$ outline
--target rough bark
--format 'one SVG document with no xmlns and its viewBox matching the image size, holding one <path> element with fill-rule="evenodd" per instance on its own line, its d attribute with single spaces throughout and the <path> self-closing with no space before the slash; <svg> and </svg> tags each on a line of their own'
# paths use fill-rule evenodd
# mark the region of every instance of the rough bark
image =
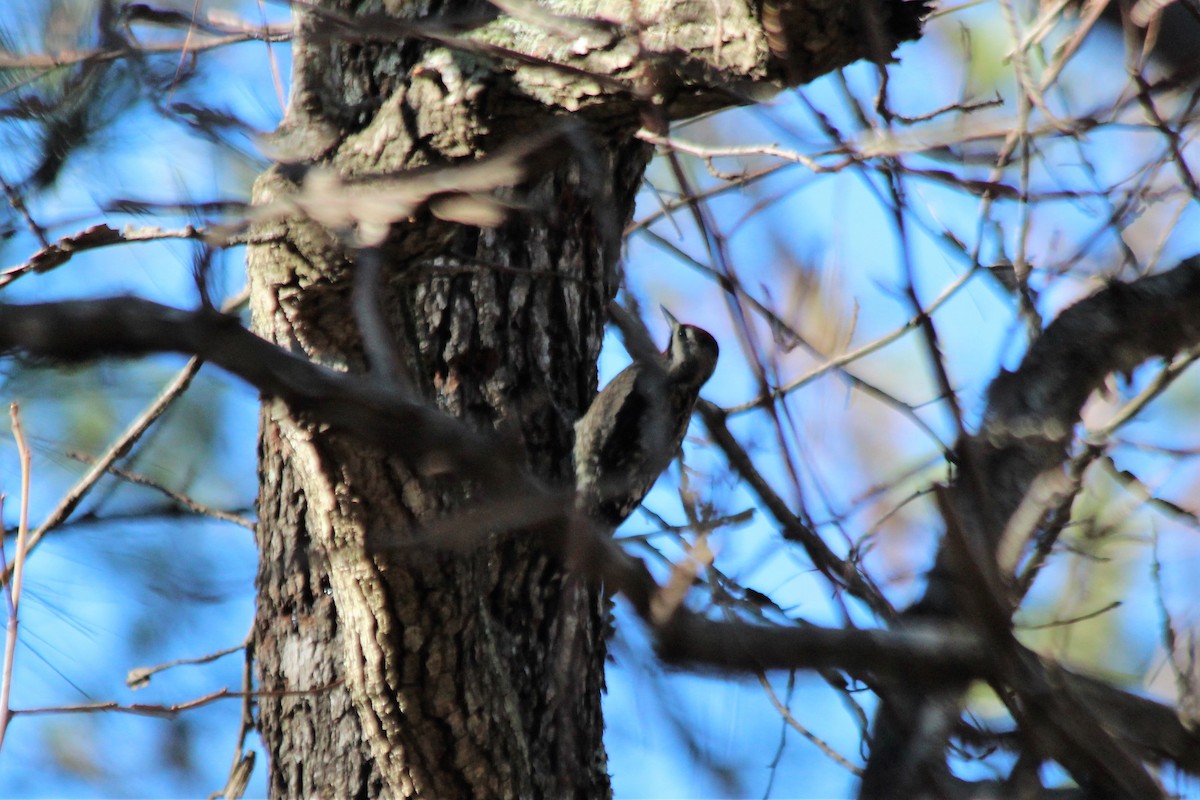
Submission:
<svg viewBox="0 0 1200 800">
<path fill-rule="evenodd" d="M 395 227 L 381 249 L 385 278 L 377 290 L 403 371 L 419 397 L 481 429 L 500 429 L 525 453 L 531 471 L 551 485 L 570 485 L 571 427 L 593 396 L 606 306 L 616 292 L 620 235 L 650 151 L 632 137 L 640 126 L 662 127 L 669 118 L 736 103 L 867 56 L 885 57 L 902 35 L 915 35 L 920 3 L 727 4 L 718 18 L 711 3 L 640 3 L 637 21 L 624 4 L 579 4 L 574 18 L 539 16 L 514 3 L 519 19 L 484 3 L 329 3 L 299 15 L 291 105 L 275 142 L 284 163 L 259 179 L 255 201 L 264 203 L 295 190 L 309 165 L 323 164 L 350 179 L 478 158 L 569 113 L 582 121 L 561 164 L 528 180 L 519 199 L 534 210 L 491 230 L 449 225 L 426 213 Z M 260 463 L 258 610 L 256 628 L 261 730 L 270 756 L 271 794 L 276 797 L 599 797 L 608 794 L 600 710 L 604 649 L 596 593 L 518 531 L 467 530 L 473 546 L 451 553 L 419 540 L 421 523 L 449 515 L 472 495 L 471 483 L 427 460 L 375 450 L 300 420 L 281 402 L 263 406 Z M 369 363 L 351 307 L 356 258 L 344 240 L 300 217 L 260 225 L 248 258 L 254 328 L 265 338 L 338 370 L 364 371 Z"/>
<path fill-rule="evenodd" d="M 260 655 L 261 717 L 276 796 L 592 796 L 606 791 L 598 700 L 603 652 L 595 595 L 579 576 L 600 576 L 644 618 L 665 661 L 748 673 L 776 667 L 843 671 L 875 688 L 882 700 L 861 793 L 863 797 L 1153 797 L 1165 794 L 1146 764 L 1164 760 L 1195 773 L 1200 743 L 1174 709 L 1069 672 L 1018 644 L 1009 618 L 1069 516 L 1071 492 L 1099 444 L 1075 440 L 1080 407 L 1108 376 L 1155 357 L 1177 358 L 1160 376 L 1159 390 L 1196 358 L 1200 340 L 1200 257 L 1128 284 L 1114 283 L 1061 314 L 1036 340 L 1017 370 L 993 381 L 982 426 L 955 446 L 953 481 L 935 488 L 947 535 L 924 600 L 898 618 L 883 604 L 890 631 L 779 627 L 708 619 L 684 607 L 655 611 L 663 592 L 644 565 L 607 538 L 545 522 L 570 507 L 566 458 L 570 421 L 586 404 L 623 221 L 646 154 L 628 135 L 638 123 L 656 125 L 685 110 L 733 100 L 734 64 L 706 97 L 692 53 L 662 59 L 653 77 L 639 82 L 617 62 L 548 66 L 549 50 L 532 44 L 522 58 L 475 33 L 514 25 L 493 16 L 464 28 L 411 23 L 404 30 L 421 41 L 340 60 L 300 43 L 298 86 L 326 85 L 297 104 L 281 139 L 291 160 L 260 181 L 259 201 L 288 196 L 306 176 L 321 175 L 337 192 L 289 195 L 312 219 L 288 218 L 277 203 L 260 206 L 252 258 L 255 322 L 276 347 L 208 307 L 184 312 L 132 297 L 0 307 L 0 350 L 58 361 L 165 351 L 191 353 L 244 379 L 263 393 Z M 819 570 L 874 607 L 876 588 L 825 546 L 755 472 L 715 406 L 700 406 L 711 434 L 789 538 L 804 547 Z M 948 739 L 1016 749 L 1019 763 L 1003 781 L 967 782 L 950 773 Z M 515 197 L 534 211 L 492 231 L 448 225 L 446 218 L 486 217 L 496 202 L 473 196 L 492 173 L 512 175 L 515 169 L 526 185 Z M 961 691 L 970 679 L 988 680 L 1014 716 L 1018 736 L 973 730 L 961 722 Z M 372 17 L 369 36 L 337 14 L 310 26 L 311 39 L 345 55 L 393 24 Z M 557 107 L 551 91 L 530 112 L 529 87 L 548 83 L 504 72 L 506 59 L 556 77 L 572 75 L 601 93 L 595 97 L 568 79 Z M 373 213 L 373 230 L 391 234 L 381 248 L 323 230 L 313 219 L 343 221 L 354 208 Z M 772 60 L 793 52 L 786 33 L 809 30 L 783 17 L 797 8 L 765 4 L 761 18 Z M 525 157 L 544 139 L 524 133 L 549 127 L 566 132 L 570 155 L 539 171 Z M 50 264 L 77 249 L 120 240 L 100 227 L 44 249 Z M 1082 789 L 1044 790 L 1037 772 L 1045 760 L 1060 763 Z M 472 169 L 423 169 L 418 179 L 371 181 L 371 175 L 471 158 Z M 554 107 L 588 120 L 591 131 L 545 124 Z M 390 326 L 363 318 L 363 297 L 380 300 Z M 380 59 L 409 72 L 383 92 Z M 379 358 L 380 338 L 395 345 L 400 367 Z M 360 278 L 386 261 L 384 288 Z M 582 36 L 579 21 L 541 20 Z M 524 86 L 513 106 L 496 99 Z M 382 217 L 370 207 L 390 197 Z"/>
<path fill-rule="evenodd" d="M 264 689 L 326 685 L 344 676 L 347 683 L 311 697 L 285 697 L 262 705 L 263 729 L 282 736 L 271 784 L 278 796 L 345 791 L 376 796 L 381 783 L 399 796 L 602 796 L 607 792 L 599 701 L 603 652 L 593 593 L 519 535 L 476 530 L 477 546 L 451 555 L 420 544 L 402 547 L 417 520 L 434 518 L 462 499 L 467 489 L 429 465 L 409 463 L 402 453 L 377 453 L 295 422 L 286 408 L 272 404 L 263 413 L 259 654 Z M 561 216 L 538 229 L 524 223 L 456 235 L 442 264 L 421 266 L 395 255 L 386 292 L 409 373 L 438 406 L 485 429 L 504 425 L 538 476 L 559 486 L 569 482 L 570 427 L 593 391 L 604 300 L 612 295 L 613 237 L 591 211 L 594 187 L 581 185 L 585 172 L 572 165 L 537 180 L 526 196 L 547 208 L 558 204 Z M 300 233 L 291 225 L 263 243 L 252 261 L 255 325 L 276 343 L 297 342 L 308 356 L 325 364 L 363 370 L 361 342 L 347 309 L 349 288 L 344 266 L 323 257 L 337 248 L 315 231 Z M 627 215 L 645 157 L 642 147 L 600 154 Z M 324 749 L 337 772 L 296 770 Z M 328 251 L 295 254 L 309 233 Z M 320 261 L 342 275 L 307 274 Z M 349 694 L 356 694 L 358 715 L 347 715 Z M 320 731 L 331 717 L 338 735 Z M 479 269 L 475 264 L 503 265 L 503 270 Z"/>
</svg>

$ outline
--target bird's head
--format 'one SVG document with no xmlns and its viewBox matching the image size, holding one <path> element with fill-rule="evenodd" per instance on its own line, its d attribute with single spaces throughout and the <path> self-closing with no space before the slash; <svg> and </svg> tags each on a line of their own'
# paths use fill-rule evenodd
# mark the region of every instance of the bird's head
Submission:
<svg viewBox="0 0 1200 800">
<path fill-rule="evenodd" d="M 683 381 L 697 388 L 704 384 L 714 372 L 719 353 L 719 347 L 714 337 L 706 331 L 698 327 L 680 323 L 664 306 L 662 310 L 671 327 L 671 338 L 665 354 L 667 361 L 667 371 L 672 378 Z"/>
</svg>

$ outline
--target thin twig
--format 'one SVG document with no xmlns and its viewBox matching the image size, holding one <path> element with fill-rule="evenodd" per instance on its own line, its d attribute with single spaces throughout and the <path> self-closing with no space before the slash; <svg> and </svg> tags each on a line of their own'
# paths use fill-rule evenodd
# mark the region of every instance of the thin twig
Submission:
<svg viewBox="0 0 1200 800">
<path fill-rule="evenodd" d="M 794 729 L 836 763 L 858 777 L 862 775 L 862 769 L 851 762 L 835 750 L 829 744 L 802 725 L 792 714 L 789 708 L 781 702 L 764 673 L 760 672 L 755 675 L 765 691 L 769 700 L 784 720 Z"/>
<path fill-rule="evenodd" d="M 40 543 L 44 536 L 69 517 L 98 482 L 110 469 L 117 460 L 127 454 L 153 424 L 188 387 L 198 371 L 202 361 L 198 358 L 192 358 L 182 370 L 169 382 L 151 404 L 133 420 L 107 450 L 96 458 L 92 466 L 61 499 L 57 505 L 30 536 L 27 549 L 32 552 Z M 6 582 L 9 577 L 9 571 L 5 571 L 2 577 Z"/>
<path fill-rule="evenodd" d="M 134 703 L 125 705 L 112 701 L 63 706 L 51 706 L 23 709 L 13 709 L 10 713 L 14 716 L 34 716 L 109 712 L 168 719 L 173 718 L 184 712 L 222 700 L 243 698 L 247 693 L 223 688 L 211 693 L 188 701 L 171 705 Z M 287 690 L 260 690 L 248 693 L 251 697 L 282 697 L 321 694 L 343 684 L 344 679 L 339 679 L 330 683 L 311 688 Z"/>
<path fill-rule="evenodd" d="M 133 484 L 147 487 L 161 493 L 179 505 L 197 514 L 237 525 L 254 531 L 255 522 L 245 517 L 201 503 L 183 492 L 176 491 L 149 477 L 111 464 L 108 469 L 109 473 Z M 97 458 L 78 451 L 67 451 L 66 456 L 89 465 L 96 463 Z"/>
<path fill-rule="evenodd" d="M 24 567 L 30 546 L 27 541 L 31 457 L 20 416 L 19 405 L 15 402 L 10 405 L 11 424 L 21 466 L 21 484 L 19 522 L 16 550 L 13 560 L 13 577 L 10 585 L 6 587 L 9 612 L 9 623 L 6 634 L 2 682 L 0 686 L 0 750 L 2 750 L 6 732 L 13 713 L 10 707 L 11 689 L 19 620 L 19 607 L 22 590 Z"/>
<path fill-rule="evenodd" d="M 48 532 L 66 520 L 118 459 L 127 454 L 146 432 L 187 389 L 201 366 L 203 360 L 194 356 L 163 389 L 147 408 L 133 420 L 107 450 L 96 458 L 92 466 L 63 497 L 42 523 L 30 536 L 26 552 L 32 552 Z M 248 292 L 242 292 L 225 303 L 223 310 L 235 309 L 245 302 Z M 5 569 L 0 575 L 0 583 L 6 583 L 11 577 L 11 570 Z"/>
<path fill-rule="evenodd" d="M 142 667 L 131 669 L 126 678 L 126 685 L 135 690 L 148 685 L 150 678 L 154 675 L 177 666 L 206 664 L 217 660 L 227 655 L 240 651 L 244 648 L 244 644 L 209 653 L 203 656 L 175 660 L 150 667 Z"/>
</svg>

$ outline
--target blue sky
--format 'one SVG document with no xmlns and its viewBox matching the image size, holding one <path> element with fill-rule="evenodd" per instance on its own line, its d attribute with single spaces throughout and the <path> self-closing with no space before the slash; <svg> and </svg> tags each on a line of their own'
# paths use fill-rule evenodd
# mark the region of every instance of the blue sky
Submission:
<svg viewBox="0 0 1200 800">
<path fill-rule="evenodd" d="M 127 670 L 236 646 L 245 637 L 253 614 L 254 549 L 249 531 L 216 521 L 118 519 L 111 523 L 74 525 L 50 537 L 29 564 L 12 703 L 21 708 L 99 701 L 177 704 L 241 682 L 241 656 L 166 671 L 137 693 L 123 684 Z M 638 624 L 621 612 L 606 700 L 610 765 L 617 798 L 753 796 L 838 797 L 853 793 L 854 777 L 783 723 L 757 680 L 668 671 L 654 661 Z M 847 350 L 887 333 L 909 317 L 899 246 L 877 194 L 877 173 L 815 175 L 794 166 L 710 204 L 749 292 L 780 310 L 812 340 Z M 829 375 L 788 397 L 793 426 L 783 441 L 802 468 L 801 488 L 836 551 L 871 531 L 875 548 L 867 561 L 897 603 L 916 597 L 938 533 L 929 502 L 905 496 L 942 475 L 935 442 L 916 425 Z M 222 786 L 234 746 L 239 704 L 223 700 L 169 720 L 108 714 L 16 718 L 0 757 L 0 783 L 6 796 L 159 797 L 204 795 Z M 1156 533 L 1168 607 L 1196 625 L 1196 531 L 1144 508 L 1098 476 L 1089 508 L 1117 533 L 1096 546 L 1105 560 L 1059 559 L 1037 583 L 1027 611 L 1034 622 L 1096 607 L 1118 594 L 1124 605 L 1092 628 L 1045 634 L 1040 641 L 1083 649 L 1132 687 L 1152 678 L 1160 610 L 1148 579 Z M 247 198 L 256 163 L 193 137 L 144 106 L 134 106 L 69 165 L 57 188 L 32 202 L 31 211 L 57 238 L 96 223 L 181 226 L 189 219 L 100 213 L 116 197 L 156 200 Z M 8 368 L 1 400 L 21 399 L 36 448 L 32 517 L 40 520 L 81 469 L 66 451 L 98 452 L 184 363 L 164 357 L 83 369 L 65 377 Z M 248 389 L 206 367 L 186 402 L 140 450 L 134 467 L 214 505 L 252 514 L 257 401 Z M 1013 86 L 1002 62 L 1004 37 L 986 8 L 937 20 L 924 40 L 901 48 L 890 86 L 892 107 L 912 116 L 972 95 L 999 93 L 1006 103 L 961 123 L 1004 127 L 1013 120 Z M 982 223 L 978 197 L 917 177 L 908 182 L 914 222 L 911 249 L 917 293 L 926 304 L 961 277 L 970 264 L 926 231 L 951 231 L 987 263 L 1020 250 L 1021 208 L 997 202 Z M 649 310 L 664 302 L 680 319 L 708 327 L 723 344 L 721 363 L 703 396 L 725 406 L 747 401 L 756 394 L 727 305 L 712 281 L 641 232 L 628 241 L 628 290 Z M 166 241 L 83 254 L 55 272 L 21 280 L 2 294 L 10 302 L 129 293 L 181 306 L 196 303 L 189 245 Z M 1014 367 L 1026 343 L 1009 296 L 978 275 L 936 313 L 945 362 L 969 423 L 979 417 L 987 384 L 1002 366 Z M 787 615 L 820 624 L 873 624 L 863 609 L 839 607 L 803 556 L 785 546 L 761 510 L 748 523 L 713 535 L 719 570 L 777 601 Z M 1053 264 L 1086 245 L 1091 255 L 1075 273 L 1034 275 L 1046 318 L 1114 273 L 1114 235 L 1102 226 L 1107 199 L 1078 196 L 1036 206 L 1025 247 L 1035 265 Z M 1194 458 L 1170 458 L 1132 444 L 1197 445 L 1195 379 L 1175 388 L 1126 432 L 1135 442 L 1112 451 L 1119 467 L 1136 470 L 1157 490 L 1186 506 L 1198 477 Z M 1077 191 L 1131 174 L 1161 143 L 1143 130 L 1118 125 L 1082 139 L 1045 142 L 1030 179 L 1034 187 Z M 176 103 L 206 98 L 266 132 L 280 116 L 264 46 L 252 44 L 217 51 L 201 59 L 207 77 L 179 92 Z M 715 145 L 771 144 L 812 154 L 830 146 L 799 95 L 786 92 L 765 108 L 741 109 L 676 129 L 678 137 Z M 851 368 L 908 403 L 944 443 L 955 438 L 920 339 L 910 334 Z M 770 676 L 798 719 L 853 763 L 861 763 L 853 711 L 817 677 Z M 1168 200 L 1149 207 L 1123 231 L 1138 256 L 1165 266 L 1197 248 L 1192 205 Z M 1099 37 L 1065 73 L 1063 93 L 1050 99 L 1061 110 L 1089 108 L 1125 80 L 1116 42 Z M 729 513 L 754 507 L 695 424 L 685 457 L 691 479 Z M 762 414 L 747 414 L 732 423 L 763 471 L 789 497 L 782 447 Z M 82 510 L 124 516 L 160 499 L 146 489 L 104 483 Z M 848 131 L 854 128 L 841 86 L 825 78 L 803 89 L 804 99 Z M 702 263 L 711 261 L 685 212 L 651 230 Z M 12 156 L 0 176 L 18 182 L 30 156 L 30 130 L 9 124 L 0 133 Z M 646 503 L 666 520 L 681 524 L 676 465 Z M 4 522 L 13 525 L 16 464 L 10 436 L 0 435 L 0 488 L 9 495 Z M 222 255 L 216 289 L 229 297 L 243 286 L 240 248 Z M 774 365 L 783 378 L 799 376 L 817 362 L 803 351 L 773 351 Z M 875 70 L 860 66 L 846 71 L 847 88 L 868 105 L 875 91 Z M 599 366 L 602 384 L 628 362 L 618 336 L 609 336 Z M 21 231 L 5 245 L 3 267 L 22 262 L 37 248 L 30 234 Z M 955 119 L 898 131 L 917 140 L 954 134 Z M 1133 395 L 1152 372 L 1143 369 L 1092 410 Z M 974 23 L 972 60 L 963 62 L 957 20 Z M 653 532 L 655 519 L 637 514 L 621 531 L 626 536 Z M 666 196 L 676 188 L 661 161 L 647 176 Z M 908 165 L 956 171 L 958 164 L 912 155 Z M 638 218 L 657 212 L 659 199 L 648 188 L 639 199 Z M 683 552 L 673 536 L 650 541 L 674 559 Z M 765 158 L 722 159 L 728 170 L 769 163 Z M 701 164 L 686 162 L 697 184 L 712 184 Z M 265 792 L 261 759 L 249 796 Z M 287 49 L 271 50 L 286 81 Z M 258 19 L 255 4 L 233 5 L 247 19 Z M 36 0 L 18 17 L 36 26 Z M 666 325 L 652 316 L 651 329 L 663 342 Z M 872 487 L 891 484 L 877 499 L 863 499 Z M 252 154 L 252 138 L 235 143 Z"/>
</svg>

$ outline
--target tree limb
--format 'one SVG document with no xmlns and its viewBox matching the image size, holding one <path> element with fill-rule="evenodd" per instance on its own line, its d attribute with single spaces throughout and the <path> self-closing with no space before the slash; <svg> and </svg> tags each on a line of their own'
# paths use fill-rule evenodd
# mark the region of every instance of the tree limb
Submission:
<svg viewBox="0 0 1200 800">
<path fill-rule="evenodd" d="M 0 351 L 63 362 L 164 352 L 191 353 L 228 371 L 321 424 L 330 425 L 368 443 L 411 457 L 431 469 L 452 469 L 481 482 L 493 497 L 534 498 L 528 508 L 555 523 L 544 525 L 548 544 L 562 547 L 586 573 L 623 592 L 645 620 L 658 587 L 644 564 L 607 537 L 594 536 L 582 526 L 561 524 L 570 503 L 511 465 L 511 454 L 497 441 L 370 378 L 331 370 L 287 352 L 245 330 L 236 318 L 208 309 L 182 311 L 133 297 L 25 305 L 0 305 Z M 1012 451 L 1026 447 L 1035 455 L 1066 448 L 1063 436 L 1017 436 L 1042 400 L 1065 409 L 1054 380 L 1090 380 L 1097 386 L 1109 369 L 1130 369 L 1137 359 L 1169 354 L 1200 336 L 1200 258 L 1191 258 L 1169 272 L 1126 285 L 1114 285 L 1068 310 L 1043 335 L 1020 370 L 992 388 L 992 408 L 976 441 L 975 463 L 1005 465 L 1014 483 L 1045 460 L 1014 456 Z M 908 620 L 892 631 L 783 628 L 710 620 L 683 607 L 655 632 L 661 657 L 671 663 L 740 672 L 780 668 L 839 668 L 866 680 L 898 686 L 920 674 L 938 685 L 991 676 L 994 668 L 984 638 L 959 625 Z M 1184 770 L 1200 772 L 1200 736 L 1183 728 L 1170 708 L 1089 679 L 1063 673 L 1075 696 L 1088 704 L 1101 722 L 1145 758 L 1171 760 Z M 1083 360 L 1081 336 L 1095 326 L 1111 358 L 1100 364 Z M 1068 358 L 1079 370 L 1055 371 L 1054 359 Z M 1122 324 L 1131 331 L 1128 341 L 1120 336 Z M 1087 395 L 1075 387 L 1080 406 Z M 1026 474 L 1014 467 L 1032 465 Z M 1032 384 L 1017 379 L 1029 374 Z"/>
</svg>

